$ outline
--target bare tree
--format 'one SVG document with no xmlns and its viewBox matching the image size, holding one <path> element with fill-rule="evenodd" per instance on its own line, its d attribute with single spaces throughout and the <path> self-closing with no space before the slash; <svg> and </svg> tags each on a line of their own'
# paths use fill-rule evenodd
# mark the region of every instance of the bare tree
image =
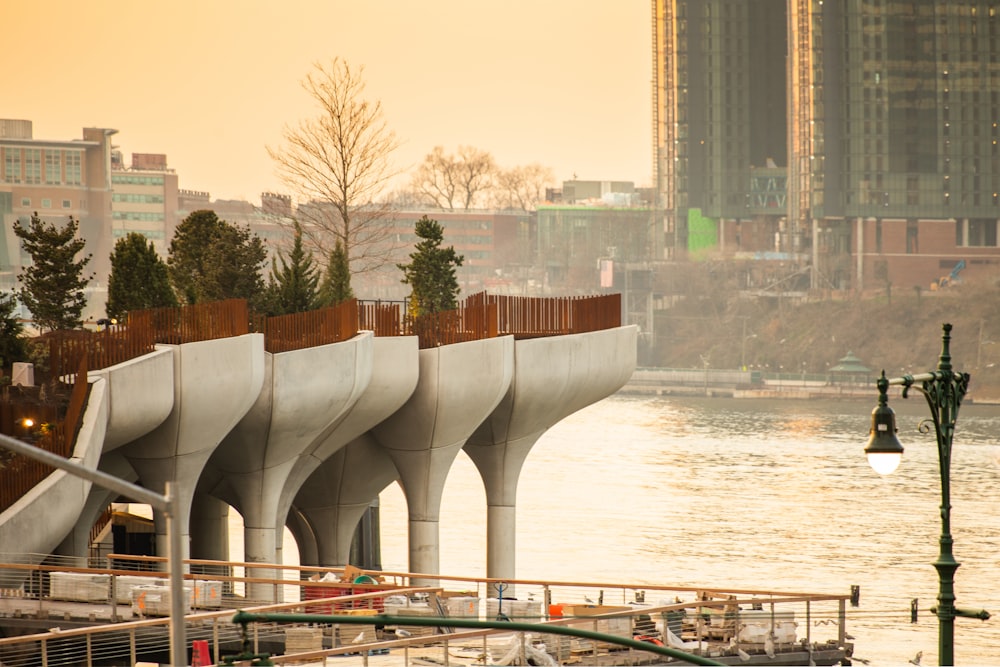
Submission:
<svg viewBox="0 0 1000 667">
<path fill-rule="evenodd" d="M 443 147 L 437 146 L 425 158 L 424 162 L 420 164 L 413 176 L 411 183 L 414 192 L 422 197 L 429 203 L 443 209 L 454 209 L 457 190 L 456 162 L 453 156 L 445 154 Z"/>
<path fill-rule="evenodd" d="M 387 263 L 391 227 L 389 216 L 392 207 L 381 197 L 394 173 L 389 158 L 399 144 L 394 133 L 385 125 L 380 101 L 370 101 L 364 97 L 363 66 L 355 69 L 337 57 L 327 67 L 317 63 L 302 85 L 319 106 L 319 113 L 293 127 L 286 126 L 283 133 L 284 145 L 279 148 L 267 147 L 268 154 L 275 161 L 279 176 L 300 202 L 297 211 L 304 238 L 325 258 L 339 240 L 353 274 L 374 270 Z"/>
<path fill-rule="evenodd" d="M 460 146 L 458 150 L 458 183 L 465 209 L 472 208 L 474 203 L 478 203 L 492 186 L 497 167 L 491 153 L 469 146 Z"/>
<path fill-rule="evenodd" d="M 544 201 L 546 187 L 555 182 L 555 176 L 551 169 L 538 163 L 533 163 L 528 165 L 499 170 L 496 176 L 495 194 L 496 206 L 503 209 L 521 209 L 527 211 L 534 210 L 539 202 Z"/>
<path fill-rule="evenodd" d="M 476 206 L 484 204 L 493 185 L 493 179 L 496 172 L 496 165 L 491 153 L 469 146 L 460 146 L 456 155 L 446 154 L 442 146 L 437 146 L 425 159 L 417 169 L 411 181 L 411 188 L 427 202 L 442 209 L 463 208 L 467 210 Z"/>
</svg>

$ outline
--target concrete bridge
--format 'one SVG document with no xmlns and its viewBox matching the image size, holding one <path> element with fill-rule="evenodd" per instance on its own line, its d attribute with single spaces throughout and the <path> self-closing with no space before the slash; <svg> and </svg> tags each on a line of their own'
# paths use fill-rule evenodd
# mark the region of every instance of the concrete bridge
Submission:
<svg viewBox="0 0 1000 667">
<path fill-rule="evenodd" d="M 515 578 L 515 496 L 520 472 L 532 446 L 545 431 L 566 416 L 619 390 L 636 367 L 636 328 L 615 326 L 576 333 L 553 331 L 503 335 L 496 331 L 494 312 L 489 335 L 443 345 L 421 346 L 417 335 L 376 336 L 372 330 L 359 330 L 345 340 L 278 352 L 265 350 L 266 333 L 251 333 L 175 344 L 159 343 L 142 355 L 89 373 L 90 392 L 72 452 L 76 461 L 162 493 L 171 481 L 183 505 L 178 520 L 187 557 L 228 560 L 228 506 L 236 508 L 244 518 L 247 562 L 282 563 L 282 533 L 287 524 L 297 540 L 302 565 L 345 566 L 358 521 L 385 486 L 400 481 L 409 513 L 409 570 L 429 574 L 439 573 L 439 514 L 443 488 L 454 459 L 463 447 L 482 475 L 487 501 L 487 577 Z M 0 543 L 5 551 L 87 557 L 91 527 L 113 499 L 112 493 L 57 470 L 0 515 Z M 154 512 L 157 553 L 168 554 L 164 517 Z M 273 586 L 263 586 L 247 594 L 264 601 L 274 596 Z"/>
</svg>

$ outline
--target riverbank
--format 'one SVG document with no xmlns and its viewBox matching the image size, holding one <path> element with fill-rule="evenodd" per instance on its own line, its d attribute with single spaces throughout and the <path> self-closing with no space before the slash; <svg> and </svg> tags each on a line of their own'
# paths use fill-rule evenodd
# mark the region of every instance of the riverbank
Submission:
<svg viewBox="0 0 1000 667">
<path fill-rule="evenodd" d="M 877 395 L 874 376 L 843 379 L 828 375 L 764 374 L 754 371 L 703 369 L 637 368 L 628 382 L 618 392 L 627 395 L 678 396 L 703 396 L 725 398 L 816 400 L 871 399 Z M 1000 405 L 1000 392 L 990 391 L 990 387 L 977 387 L 973 384 L 966 398 L 967 403 L 990 405 Z"/>
</svg>

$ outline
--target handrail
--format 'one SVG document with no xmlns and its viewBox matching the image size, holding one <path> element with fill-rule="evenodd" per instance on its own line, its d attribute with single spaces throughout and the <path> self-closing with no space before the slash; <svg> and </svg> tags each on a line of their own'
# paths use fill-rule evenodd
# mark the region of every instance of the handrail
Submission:
<svg viewBox="0 0 1000 667">
<path fill-rule="evenodd" d="M 727 637 L 735 639 L 728 644 L 750 650 L 755 640 L 740 637 L 746 624 L 766 624 L 769 616 L 773 631 L 786 609 L 804 615 L 804 647 L 845 647 L 845 604 L 850 595 L 763 591 L 753 591 L 742 594 L 729 590 L 630 583 L 560 582 L 524 579 L 504 580 L 515 586 L 522 595 L 528 591 L 528 612 L 506 606 L 487 594 L 486 623 L 502 608 L 511 621 L 492 629 L 474 624 L 481 614 L 438 617 L 418 616 L 396 612 L 375 600 L 426 594 L 444 601 L 455 595 L 479 597 L 479 592 L 496 590 L 490 585 L 498 579 L 361 570 L 351 570 L 346 581 L 310 581 L 301 577 L 309 572 L 340 573 L 343 578 L 345 568 L 329 568 L 268 564 L 266 569 L 298 574 L 298 579 L 243 577 L 209 572 L 193 573 L 199 564 L 216 568 L 241 567 L 247 572 L 265 569 L 262 563 L 186 559 L 193 572 L 185 574 L 186 580 L 257 583 L 313 589 L 311 594 L 301 594 L 292 602 L 262 604 L 246 599 L 247 606 L 235 604 L 249 614 L 278 612 L 322 617 L 311 610 L 329 610 L 333 614 L 317 622 L 338 624 L 359 623 L 380 627 L 388 624 L 407 627 L 438 624 L 456 631 L 432 636 L 414 632 L 412 637 L 336 645 L 331 649 L 291 652 L 273 659 L 276 664 L 361 651 L 434 646 L 445 652 L 450 644 L 512 631 L 575 636 L 594 640 L 593 649 L 618 642 L 603 633 L 621 631 L 620 637 L 630 638 L 641 623 L 667 623 L 672 618 L 686 618 L 686 632 L 694 632 L 702 657 L 713 646 L 726 645 Z M 71 663 L 53 661 L 52 655 L 79 656 L 73 664 L 81 664 L 82 641 L 107 652 L 132 650 L 135 658 L 136 637 L 141 635 L 147 651 L 151 641 L 165 642 L 168 618 L 127 620 L 87 629 L 69 629 L 0 639 L 0 646 L 5 651 L 36 653 L 39 644 L 50 653 L 50 665 Z M 221 647 L 240 643 L 232 626 L 234 599 L 226 598 L 223 609 L 199 611 L 186 616 L 190 639 L 205 639 L 214 645 L 217 658 Z M 607 607 L 570 602 L 588 596 L 629 598 L 640 590 L 647 596 L 650 591 L 697 592 L 689 601 L 636 606 L 610 600 Z M 23 563 L 0 564 L 0 568 L 46 572 L 53 582 L 56 571 L 123 576 L 145 575 L 160 576 L 162 572 L 41 565 Z M 254 628 L 254 651 L 257 639 L 281 642 L 284 634 L 274 626 Z M 389 580 L 369 585 L 351 583 L 359 571 Z M 154 565 L 160 558 L 113 555 L 110 562 L 144 561 Z M 61 608 L 53 598 L 40 597 L 37 603 L 51 613 Z M 813 626 L 825 626 L 833 622 L 830 639 L 815 636 Z M 536 593 L 542 587 L 544 594 L 531 612 L 531 589 Z M 32 614 L 29 597 L 18 604 L 23 613 Z M 410 586 L 409 580 L 431 580 L 430 585 Z M 610 621 L 631 617 L 625 629 Z M 554 598 L 560 600 L 558 615 L 549 606 Z M 835 602 L 835 610 L 816 604 Z M 744 614 L 759 620 L 741 621 Z M 148 634 L 152 628 L 160 628 L 157 635 Z M 80 610 L 79 601 L 68 606 Z M 565 648 L 559 643 L 556 650 L 561 653 Z M 446 581 L 455 590 L 446 591 Z M 647 649 L 645 644 L 631 648 Z M 516 625 L 523 622 L 531 628 Z"/>
<path fill-rule="evenodd" d="M 713 666 L 725 664 L 704 657 L 668 647 L 630 638 L 572 627 L 513 621 L 477 620 L 460 618 L 406 617 L 384 614 L 366 617 L 339 615 L 260 613 L 238 611 L 233 618 L 233 622 L 245 626 L 250 622 L 307 623 L 403 625 L 441 627 L 454 627 L 474 629 L 499 629 L 523 632 L 534 632 L 565 635 L 606 642 L 686 661 L 692 664 Z"/>
</svg>

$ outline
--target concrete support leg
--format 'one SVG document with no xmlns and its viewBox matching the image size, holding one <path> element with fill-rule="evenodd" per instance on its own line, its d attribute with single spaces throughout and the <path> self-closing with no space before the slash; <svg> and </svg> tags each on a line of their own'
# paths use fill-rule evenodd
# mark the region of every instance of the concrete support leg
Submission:
<svg viewBox="0 0 1000 667">
<path fill-rule="evenodd" d="M 287 525 L 298 546 L 300 566 L 316 566 L 320 565 L 316 532 L 304 514 L 293 507 L 287 516 Z M 284 539 L 282 539 L 276 551 L 277 556 L 284 562 Z"/>
<path fill-rule="evenodd" d="M 489 577 L 503 579 L 515 577 L 516 532 L 516 507 L 512 505 L 489 505 L 487 511 L 487 571 Z M 488 597 L 498 597 L 497 587 L 491 585 Z M 517 595 L 512 586 L 504 591 L 505 596 L 512 597 Z"/>
<path fill-rule="evenodd" d="M 229 505 L 221 500 L 205 494 L 196 494 L 196 498 L 192 506 L 190 523 L 191 539 L 191 552 L 192 558 L 226 561 L 230 560 L 229 551 Z"/>
<path fill-rule="evenodd" d="M 204 494 L 197 494 L 191 512 L 190 524 L 191 538 L 191 556 L 195 559 L 230 561 L 229 546 L 229 516 L 230 506 L 225 502 Z M 198 565 L 195 571 L 213 575 L 228 576 L 232 575 L 232 568 L 227 565 Z M 223 588 L 226 593 L 233 593 L 232 582 L 223 582 Z"/>
<path fill-rule="evenodd" d="M 410 568 L 412 572 L 427 574 L 439 574 L 440 547 L 439 540 L 439 522 L 436 518 L 429 520 L 423 520 L 409 519 L 409 558 Z M 415 578 L 411 580 L 413 586 L 430 585 L 435 585 L 437 580 Z"/>
<path fill-rule="evenodd" d="M 256 528 L 247 526 L 244 530 L 245 560 L 249 563 L 275 563 L 275 530 L 271 528 Z M 248 584 L 247 597 L 256 601 L 269 602 L 281 602 L 281 587 L 272 583 L 264 582 L 255 582 Z M 252 578 L 269 579 L 278 579 L 281 573 L 273 568 L 255 568 L 248 568 L 248 576 Z"/>
</svg>

